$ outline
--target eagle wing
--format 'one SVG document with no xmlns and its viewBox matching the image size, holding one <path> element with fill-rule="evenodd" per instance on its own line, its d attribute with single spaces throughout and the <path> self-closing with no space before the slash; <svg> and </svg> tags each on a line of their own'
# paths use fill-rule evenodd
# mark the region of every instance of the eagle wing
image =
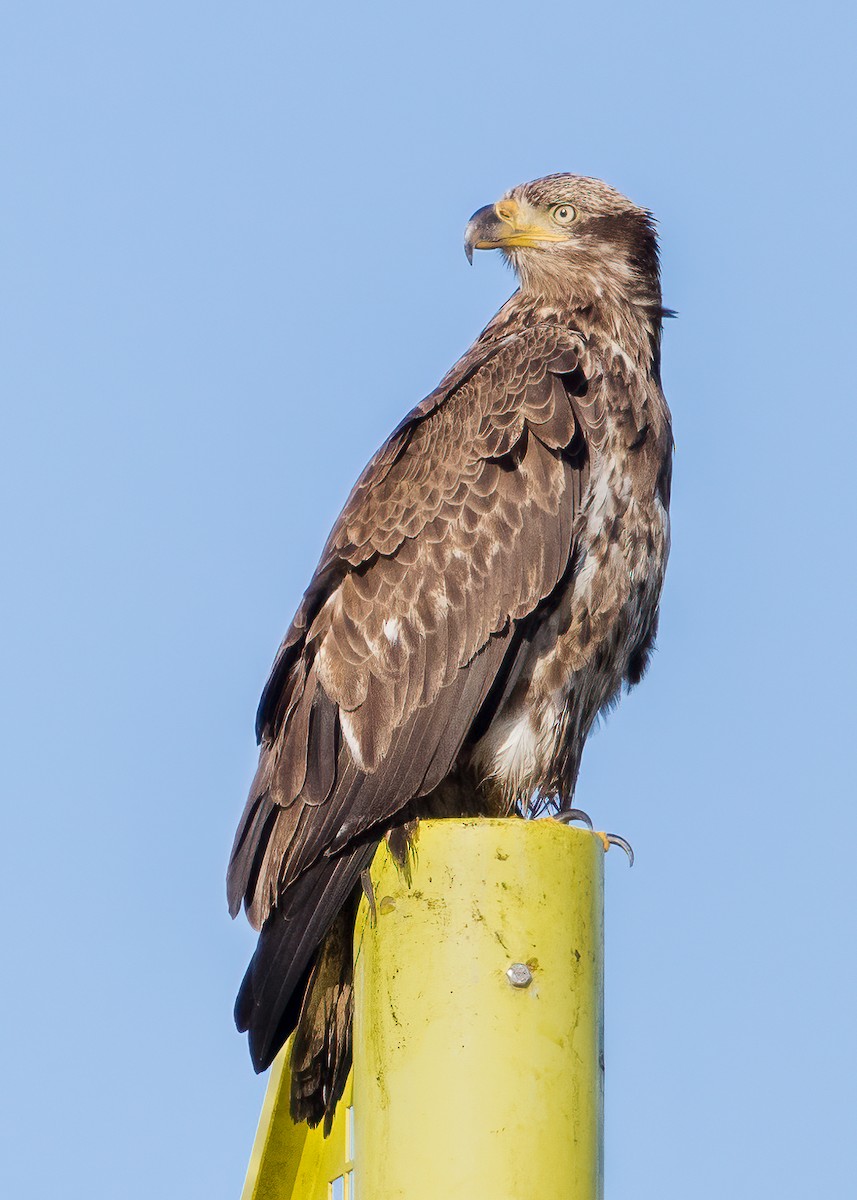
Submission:
<svg viewBox="0 0 857 1200">
<path fill-rule="evenodd" d="M 473 349 L 430 396 L 411 412 L 365 468 L 337 521 L 292 626 L 284 639 L 262 697 L 257 719 L 261 758 L 233 847 L 228 880 L 230 911 L 235 915 L 243 900 L 252 924 L 266 932 L 274 909 L 302 910 L 286 954 L 278 932 L 277 970 L 259 958 L 239 998 L 239 1026 L 248 1026 L 251 1005 L 282 1009 L 384 830 L 411 801 L 432 791 L 450 771 L 489 696 L 503 691 L 530 617 L 556 588 L 572 561 L 574 525 L 588 477 L 589 446 L 598 441 L 599 409 L 588 389 L 584 338 L 561 324 L 539 323 Z"/>
<path fill-rule="evenodd" d="M 411 413 L 376 454 L 354 488 L 330 536 L 313 579 L 277 657 L 259 707 L 260 764 L 237 835 L 230 868 L 230 906 L 234 913 L 243 898 L 255 925 L 264 920 L 281 891 L 315 860 L 391 817 L 410 800 L 431 790 L 448 772 L 488 691 L 501 673 L 515 626 L 549 596 L 569 566 L 575 512 L 579 509 L 587 459 L 585 426 L 597 421 L 585 403 L 586 380 L 581 368 L 582 337 L 562 326 L 543 323 L 506 338 L 457 373 Z"/>
</svg>

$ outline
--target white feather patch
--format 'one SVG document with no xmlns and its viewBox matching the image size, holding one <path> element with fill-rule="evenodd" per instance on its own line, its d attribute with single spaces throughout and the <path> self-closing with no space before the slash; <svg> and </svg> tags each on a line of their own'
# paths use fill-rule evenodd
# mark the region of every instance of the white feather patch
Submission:
<svg viewBox="0 0 857 1200">
<path fill-rule="evenodd" d="M 524 780 L 536 774 L 539 743 L 537 732 L 533 729 L 528 713 L 524 712 L 512 717 L 495 719 L 483 738 L 479 748 L 479 759 L 490 776 L 498 778 L 513 789 L 517 789 Z"/>
<path fill-rule="evenodd" d="M 340 708 L 339 712 L 340 726 L 356 766 L 361 770 L 365 770 L 365 763 L 362 756 L 362 751 L 353 726 L 353 718 L 351 713 Z"/>
</svg>

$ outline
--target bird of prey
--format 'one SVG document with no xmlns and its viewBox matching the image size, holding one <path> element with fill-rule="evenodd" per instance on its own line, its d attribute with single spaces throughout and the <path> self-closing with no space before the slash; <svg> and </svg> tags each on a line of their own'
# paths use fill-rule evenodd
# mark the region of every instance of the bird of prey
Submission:
<svg viewBox="0 0 857 1200">
<path fill-rule="evenodd" d="M 641 678 L 653 647 L 668 551 L 672 434 L 659 374 L 662 316 L 657 240 L 652 216 L 602 181 L 561 173 L 516 187 L 474 214 L 466 229 L 465 250 L 499 248 L 518 276 L 519 287 L 438 387 L 411 411 L 375 454 L 350 494 L 273 666 L 258 709 L 259 764 L 234 843 L 227 877 L 230 912 L 242 906 L 260 935 L 235 1006 L 256 1070 L 265 1069 L 293 1030 L 291 1115 L 312 1125 L 330 1121 L 351 1061 L 352 936 L 362 877 L 383 837 L 404 862 L 415 822 L 424 817 L 526 814 L 533 804 L 560 813 L 571 805 L 585 740 L 598 714 Z"/>
</svg>

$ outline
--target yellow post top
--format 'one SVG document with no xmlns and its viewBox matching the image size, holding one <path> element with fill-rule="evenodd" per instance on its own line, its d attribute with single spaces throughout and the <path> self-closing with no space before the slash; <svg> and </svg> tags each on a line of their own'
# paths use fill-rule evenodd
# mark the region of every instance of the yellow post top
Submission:
<svg viewBox="0 0 857 1200">
<path fill-rule="evenodd" d="M 598 835 L 551 821 L 481 820 L 422 821 L 409 883 L 382 845 L 371 867 L 375 913 L 362 901 L 355 933 L 355 1019 L 353 1097 L 347 1090 L 329 1138 L 290 1123 L 285 1051 L 274 1065 L 242 1200 L 580 1200 L 602 1200 L 603 1103 L 603 843 Z"/>
</svg>

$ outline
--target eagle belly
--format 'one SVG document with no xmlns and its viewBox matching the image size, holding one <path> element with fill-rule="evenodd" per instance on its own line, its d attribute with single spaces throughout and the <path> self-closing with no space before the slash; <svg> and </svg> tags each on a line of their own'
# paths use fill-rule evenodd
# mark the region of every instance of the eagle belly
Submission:
<svg viewBox="0 0 857 1200">
<path fill-rule="evenodd" d="M 576 532 L 577 551 L 572 570 L 553 598 L 553 609 L 532 640 L 517 683 L 472 752 L 471 764 L 481 780 L 502 792 L 506 810 L 567 806 L 573 796 L 584 744 L 598 715 L 617 701 L 623 684 L 633 686 L 644 672 L 657 629 L 658 609 L 669 549 L 669 514 L 657 488 L 639 487 L 624 455 L 603 456 L 593 476 Z"/>
</svg>

